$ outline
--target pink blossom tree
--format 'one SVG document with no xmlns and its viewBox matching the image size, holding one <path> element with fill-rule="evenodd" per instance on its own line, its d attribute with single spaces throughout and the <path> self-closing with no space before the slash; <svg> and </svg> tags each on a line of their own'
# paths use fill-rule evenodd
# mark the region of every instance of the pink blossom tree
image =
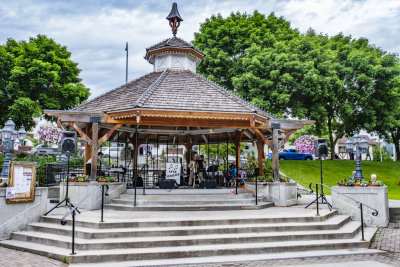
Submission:
<svg viewBox="0 0 400 267">
<path fill-rule="evenodd" d="M 302 153 L 305 153 L 314 154 L 314 140 L 318 138 L 317 137 L 313 135 L 305 135 L 298 137 L 295 142 L 295 146 L 298 151 Z"/>
<path fill-rule="evenodd" d="M 39 129 L 39 139 L 44 143 L 47 145 L 49 144 L 54 145 L 59 145 L 61 141 L 62 135 L 62 130 L 57 128 L 46 126 L 44 126 Z"/>
</svg>

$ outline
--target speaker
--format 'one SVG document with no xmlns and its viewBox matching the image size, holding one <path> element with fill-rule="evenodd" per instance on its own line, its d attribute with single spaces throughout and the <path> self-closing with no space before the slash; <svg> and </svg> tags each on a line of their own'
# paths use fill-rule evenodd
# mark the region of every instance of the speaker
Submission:
<svg viewBox="0 0 400 267">
<path fill-rule="evenodd" d="M 314 140 L 315 157 L 328 157 L 328 144 L 327 139 L 318 139 Z"/>
<path fill-rule="evenodd" d="M 214 189 L 217 187 L 217 183 L 216 180 L 210 179 L 205 179 L 201 181 L 199 185 L 199 188 Z"/>
<path fill-rule="evenodd" d="M 71 154 L 75 153 L 77 147 L 77 143 L 76 138 L 77 140 L 77 136 L 76 132 L 63 132 L 62 136 L 61 145 L 61 149 L 62 153 Z"/>
<path fill-rule="evenodd" d="M 174 189 L 174 188 L 176 181 L 175 179 L 163 179 L 159 181 L 159 188 L 162 189 Z"/>
</svg>

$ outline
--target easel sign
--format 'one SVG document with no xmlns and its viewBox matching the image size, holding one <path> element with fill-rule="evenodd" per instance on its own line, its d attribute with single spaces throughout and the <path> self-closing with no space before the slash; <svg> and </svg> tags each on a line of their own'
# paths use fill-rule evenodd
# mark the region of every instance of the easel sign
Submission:
<svg viewBox="0 0 400 267">
<path fill-rule="evenodd" d="M 36 162 L 11 162 L 10 166 L 9 177 L 9 185 L 7 188 L 8 193 L 6 198 L 8 204 L 13 203 L 30 202 L 34 202 L 35 195 L 36 173 Z"/>
</svg>

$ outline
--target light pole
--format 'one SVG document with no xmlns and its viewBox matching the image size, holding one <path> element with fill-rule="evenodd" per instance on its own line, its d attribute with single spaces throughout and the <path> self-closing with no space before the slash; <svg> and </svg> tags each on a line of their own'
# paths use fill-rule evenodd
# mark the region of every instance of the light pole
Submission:
<svg viewBox="0 0 400 267">
<path fill-rule="evenodd" d="M 9 118 L 4 127 L 0 131 L 0 137 L 2 140 L 3 147 L 4 145 L 6 149 L 5 159 L 1 175 L 1 178 L 6 179 L 8 178 L 9 174 L 9 167 L 11 155 L 11 150 L 13 149 L 14 143 L 14 142 L 18 142 L 18 139 L 22 144 L 26 137 L 26 132 L 24 126 L 22 126 L 18 132 L 15 129 L 15 123 L 11 120 L 13 119 Z"/>
<path fill-rule="evenodd" d="M 363 176 L 361 166 L 361 157 L 362 153 L 366 153 L 368 148 L 368 142 L 365 138 L 365 137 L 361 139 L 360 135 L 359 134 L 355 134 L 352 141 L 350 137 L 346 142 L 346 147 L 349 153 L 353 151 L 355 146 L 356 152 L 356 174 L 355 179 L 363 179 Z"/>
</svg>

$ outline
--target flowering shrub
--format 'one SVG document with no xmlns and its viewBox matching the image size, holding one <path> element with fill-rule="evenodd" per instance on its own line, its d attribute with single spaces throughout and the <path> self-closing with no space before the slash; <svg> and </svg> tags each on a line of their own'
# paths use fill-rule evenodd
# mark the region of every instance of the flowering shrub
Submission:
<svg viewBox="0 0 400 267">
<path fill-rule="evenodd" d="M 299 137 L 298 137 L 295 142 L 295 146 L 298 151 L 299 149 L 299 152 L 304 153 L 314 154 L 314 140 L 318 138 L 317 137 L 312 135 L 304 135 Z"/>
<path fill-rule="evenodd" d="M 39 136 L 40 140 L 46 144 L 52 144 L 56 145 L 60 144 L 62 136 L 62 130 L 60 129 L 47 126 L 43 126 L 45 127 L 41 127 L 39 131 Z"/>
</svg>

